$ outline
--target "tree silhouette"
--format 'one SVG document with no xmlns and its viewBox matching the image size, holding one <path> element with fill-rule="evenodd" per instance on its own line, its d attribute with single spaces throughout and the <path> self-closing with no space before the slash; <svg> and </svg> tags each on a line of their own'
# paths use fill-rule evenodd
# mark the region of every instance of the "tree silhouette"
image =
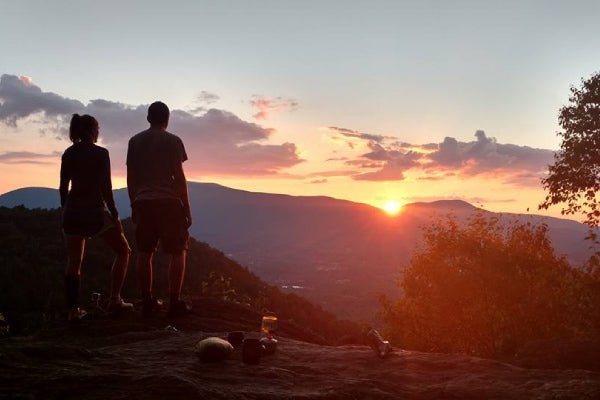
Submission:
<svg viewBox="0 0 600 400">
<path fill-rule="evenodd" d="M 585 218 L 584 222 L 592 227 L 597 227 L 600 223 L 600 210 L 597 193 L 600 188 L 600 73 L 596 73 L 586 80 L 582 80 L 581 87 L 570 87 L 571 94 L 568 105 L 562 107 L 559 112 L 559 123 L 563 130 L 557 133 L 562 138 L 561 149 L 555 155 L 554 164 L 549 167 L 549 175 L 541 181 L 548 194 L 540 205 L 540 209 L 546 209 L 552 205 L 563 204 L 562 214 L 584 214 Z"/>
<path fill-rule="evenodd" d="M 64 320 L 64 286 L 63 279 L 66 262 L 66 253 L 60 226 L 60 210 L 27 209 L 21 206 L 12 208 L 0 207 L 0 302 L 0 312 L 10 326 L 11 334 L 32 333 L 49 322 Z M 311 339 L 326 343 L 338 343 L 348 339 L 354 340 L 360 336 L 361 327 L 356 323 L 338 320 L 335 316 L 297 295 L 284 293 L 276 287 L 266 283 L 250 271 L 207 244 L 190 238 L 188 253 L 188 264 L 182 294 L 186 298 L 211 297 L 240 304 L 259 312 L 266 310 L 275 312 L 281 321 L 292 321 L 299 331 L 310 333 Z M 84 307 L 92 306 L 90 296 L 92 292 L 102 293 L 106 299 L 113 254 L 103 240 L 91 240 L 87 243 L 82 272 L 81 299 Z M 168 258 L 159 248 L 155 260 L 155 281 L 156 295 L 166 297 Z M 130 268 L 123 289 L 124 298 L 134 300 L 138 297 L 139 291 L 134 268 Z M 137 250 L 134 235 L 134 226 L 129 218 L 122 222 L 133 251 L 131 259 L 135 259 Z M 4 324 L 0 322 L 0 336 L 5 335 Z M 258 319 L 256 330 L 261 326 Z"/>
<path fill-rule="evenodd" d="M 426 228 L 423 248 L 414 254 L 407 269 L 402 274 L 399 283 L 403 296 L 395 303 L 383 297 L 383 318 L 386 325 L 386 334 L 397 344 L 405 348 L 424 351 L 457 352 L 493 357 L 512 354 L 524 344 L 534 340 L 569 337 L 587 334 L 593 336 L 592 316 L 597 307 L 593 302 L 597 298 L 584 272 L 570 267 L 565 259 L 556 255 L 547 236 L 547 227 L 527 224 L 500 225 L 496 219 L 487 219 L 479 214 L 463 226 L 452 219 Z"/>
</svg>

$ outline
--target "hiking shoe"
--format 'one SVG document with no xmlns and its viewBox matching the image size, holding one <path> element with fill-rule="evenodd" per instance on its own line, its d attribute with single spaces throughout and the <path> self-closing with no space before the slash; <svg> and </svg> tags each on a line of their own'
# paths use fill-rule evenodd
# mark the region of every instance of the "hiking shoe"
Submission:
<svg viewBox="0 0 600 400">
<path fill-rule="evenodd" d="M 189 305 L 185 302 L 181 300 L 169 304 L 168 317 L 170 318 L 174 318 L 187 315 L 191 313 L 192 309 L 190 305 Z"/>
<path fill-rule="evenodd" d="M 123 312 L 131 312 L 135 309 L 132 303 L 128 303 L 124 301 L 120 296 L 119 298 L 115 299 L 110 298 L 109 304 L 107 308 L 107 312 L 115 314 L 119 314 Z"/>
<path fill-rule="evenodd" d="M 153 297 L 143 301 L 142 310 L 142 318 L 150 318 L 155 316 L 159 313 L 162 308 L 163 304 L 162 300 Z"/>
<path fill-rule="evenodd" d="M 81 321 L 88 313 L 83 309 L 78 307 L 69 311 L 68 316 L 68 321 L 71 322 L 76 323 Z"/>
</svg>

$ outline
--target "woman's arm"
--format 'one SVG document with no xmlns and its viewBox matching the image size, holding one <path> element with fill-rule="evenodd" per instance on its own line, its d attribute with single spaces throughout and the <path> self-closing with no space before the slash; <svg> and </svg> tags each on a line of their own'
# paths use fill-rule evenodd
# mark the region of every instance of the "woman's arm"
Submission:
<svg viewBox="0 0 600 400">
<path fill-rule="evenodd" d="M 112 190 L 111 174 L 110 159 L 108 151 L 104 149 L 105 150 L 102 162 L 101 179 L 100 178 L 101 189 L 102 195 L 108 209 L 113 219 L 118 219 L 118 212 L 116 208 Z"/>
<path fill-rule="evenodd" d="M 70 176 L 70 172 L 68 167 L 68 163 L 65 159 L 64 153 L 61 159 L 60 178 L 59 192 L 60 194 L 60 201 L 61 207 L 64 207 L 66 202 L 69 186 Z"/>
</svg>

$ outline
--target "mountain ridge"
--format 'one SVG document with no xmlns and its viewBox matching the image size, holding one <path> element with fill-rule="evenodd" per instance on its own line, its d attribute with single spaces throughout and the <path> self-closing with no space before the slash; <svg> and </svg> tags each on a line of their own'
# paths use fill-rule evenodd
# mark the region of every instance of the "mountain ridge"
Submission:
<svg viewBox="0 0 600 400">
<path fill-rule="evenodd" d="M 474 206 L 461 200 L 442 200 L 430 203 L 420 202 L 405 205 L 398 215 L 390 216 L 370 205 L 322 196 L 297 196 L 237 190 L 213 183 L 190 182 L 188 186 L 194 222 L 190 230 L 191 236 L 219 249 L 270 283 L 302 295 L 342 318 L 371 321 L 380 307 L 377 298 L 382 293 L 393 295 L 398 292 L 394 277 L 408 264 L 410 257 L 419 246 L 423 227 L 451 216 L 463 220 L 476 213 L 497 217 L 507 223 L 514 221 L 548 225 L 550 237 L 558 254 L 565 254 L 573 265 L 581 265 L 591 253 L 585 240 L 589 227 L 571 220 L 527 214 L 493 213 Z M 44 208 L 59 207 L 58 189 L 38 188 L 19 189 L 0 196 L 0 205 L 10 207 L 23 204 L 26 208 Z M 124 219 L 130 215 L 129 201 L 126 189 L 115 189 L 114 196 L 121 215 Z"/>
</svg>

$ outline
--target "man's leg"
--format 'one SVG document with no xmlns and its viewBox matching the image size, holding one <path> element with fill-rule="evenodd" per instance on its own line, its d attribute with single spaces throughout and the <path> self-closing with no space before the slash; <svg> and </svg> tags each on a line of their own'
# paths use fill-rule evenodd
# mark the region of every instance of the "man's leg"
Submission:
<svg viewBox="0 0 600 400">
<path fill-rule="evenodd" d="M 153 297 L 153 270 L 152 265 L 154 252 L 150 253 L 146 252 L 139 252 L 137 262 L 138 271 L 141 289 L 143 301 L 142 310 L 142 317 L 147 318 L 153 317 L 155 315 L 159 312 L 162 306 L 162 301 L 159 300 Z"/>
<path fill-rule="evenodd" d="M 138 251 L 137 264 L 138 274 L 143 302 L 142 317 L 153 317 L 159 310 L 162 303 L 153 297 L 153 258 L 158 242 L 158 235 L 156 221 L 157 214 L 160 217 L 159 206 L 153 201 L 144 201 L 134 203 L 133 207 L 136 214 L 136 239 Z"/>
<path fill-rule="evenodd" d="M 154 253 L 143 252 L 139 252 L 137 259 L 137 266 L 140 285 L 142 297 L 144 301 L 152 299 L 153 287 L 153 272 L 152 267 L 153 255 Z"/>
<path fill-rule="evenodd" d="M 185 273 L 186 261 L 186 250 L 182 250 L 180 253 L 172 255 L 171 258 L 169 268 L 169 288 L 170 300 L 171 304 L 176 304 L 179 300 L 181 290 Z"/>
<path fill-rule="evenodd" d="M 180 296 L 184 278 L 186 266 L 186 252 L 189 234 L 188 235 L 187 224 L 183 208 L 179 202 L 171 202 L 168 207 L 165 207 L 164 219 L 161 225 L 164 233 L 161 238 L 165 251 L 171 255 L 168 274 L 169 280 L 169 293 L 170 299 L 168 317 L 175 317 L 189 313 L 190 309 L 186 303 L 180 300 Z"/>
</svg>

